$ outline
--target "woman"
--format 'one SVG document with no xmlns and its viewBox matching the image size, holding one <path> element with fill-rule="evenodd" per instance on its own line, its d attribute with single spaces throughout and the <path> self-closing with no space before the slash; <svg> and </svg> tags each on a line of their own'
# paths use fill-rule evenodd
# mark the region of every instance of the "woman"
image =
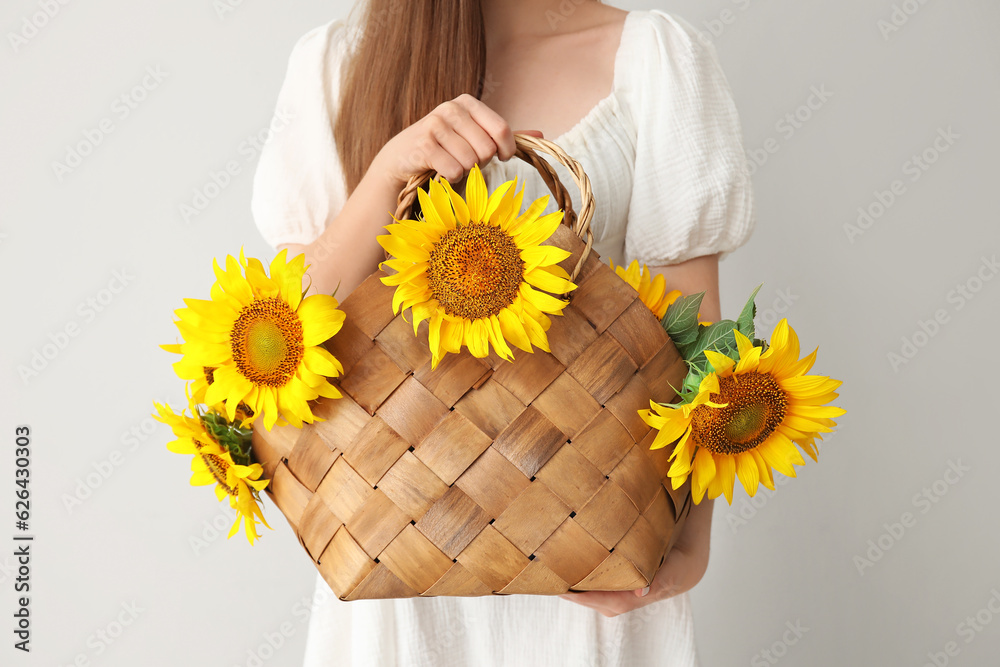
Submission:
<svg viewBox="0 0 1000 667">
<path fill-rule="evenodd" d="M 592 225 L 595 252 L 619 265 L 637 259 L 684 293 L 706 291 L 700 315 L 707 320 L 719 320 L 718 258 L 744 244 L 754 227 L 753 200 L 736 109 L 714 51 L 689 24 L 658 10 L 625 12 L 593 0 L 374 0 L 356 5 L 360 24 L 338 20 L 310 31 L 295 44 L 277 104 L 293 121 L 264 148 L 254 182 L 253 214 L 263 236 L 275 247 L 306 255 L 313 290 L 344 297 L 374 271 L 385 255 L 376 240 L 409 176 L 431 168 L 455 184 L 477 163 L 490 189 L 517 175 L 527 203 L 548 192 L 532 167 L 513 156 L 513 127 L 531 127 L 580 161 L 591 180 L 598 208 Z M 697 665 L 688 590 L 702 578 L 708 562 L 712 501 L 707 499 L 692 509 L 679 540 L 647 590 L 541 596 L 339 601 L 319 578 L 307 649 L 306 665 Z M 555 166 L 578 211 L 581 201 L 564 166 Z"/>
</svg>

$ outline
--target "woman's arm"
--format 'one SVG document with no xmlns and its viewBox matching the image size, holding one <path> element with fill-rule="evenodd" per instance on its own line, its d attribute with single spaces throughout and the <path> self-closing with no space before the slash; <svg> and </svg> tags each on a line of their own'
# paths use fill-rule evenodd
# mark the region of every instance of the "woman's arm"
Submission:
<svg viewBox="0 0 1000 667">
<path fill-rule="evenodd" d="M 698 504 L 693 506 L 682 527 L 681 533 L 647 590 L 623 591 L 593 591 L 567 594 L 559 597 L 593 608 L 606 616 L 611 617 L 687 591 L 699 582 L 707 570 L 711 527 L 714 500 L 706 497 Z M 651 274 L 663 274 L 668 289 L 678 289 L 685 295 L 705 291 L 700 311 L 701 319 L 714 322 L 721 319 L 718 279 L 718 254 L 695 258 L 675 265 L 649 267 Z M 690 490 L 690 479 L 680 488 Z"/>
<path fill-rule="evenodd" d="M 328 294 L 335 291 L 340 302 L 370 275 L 384 258 L 384 252 L 376 239 L 392 221 L 396 208 L 397 197 L 411 176 L 432 169 L 452 183 L 458 183 L 476 164 L 484 165 L 495 157 L 502 161 L 509 160 L 515 153 L 514 133 L 505 120 L 481 101 L 467 93 L 445 102 L 389 140 L 373 160 L 369 168 L 336 217 L 326 225 L 324 232 L 309 245 L 286 244 L 278 246 L 293 256 L 304 253 L 311 285 L 310 292 Z M 541 137 L 541 132 L 529 130 L 519 132 Z"/>
</svg>

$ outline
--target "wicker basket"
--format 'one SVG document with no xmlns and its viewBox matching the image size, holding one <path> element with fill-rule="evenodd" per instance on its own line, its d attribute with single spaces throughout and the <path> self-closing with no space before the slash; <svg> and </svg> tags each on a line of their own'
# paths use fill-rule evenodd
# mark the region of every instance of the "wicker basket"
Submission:
<svg viewBox="0 0 1000 667">
<path fill-rule="evenodd" d="M 415 338 L 410 322 L 392 314 L 393 287 L 383 285 L 377 270 L 341 303 L 347 322 L 325 346 L 344 364 L 345 374 L 335 380 L 345 397 L 318 400 L 313 411 L 325 420 L 299 429 L 288 426 L 254 432 L 253 452 L 272 482 L 267 491 L 334 592 L 343 600 L 424 596 L 474 596 L 494 594 L 560 594 L 571 590 L 626 590 L 648 586 L 691 507 L 688 493 L 673 490 L 666 476 L 669 448 L 649 450 L 656 433 L 637 414 L 650 400 L 671 401 L 687 370 L 675 347 L 634 289 L 618 277 L 593 251 L 589 223 L 595 207 L 588 179 L 578 163 L 549 141 L 516 134 L 517 157 L 534 165 L 564 211 L 564 222 L 549 241 L 574 253 L 562 263 L 577 286 L 561 316 L 554 315 L 547 334 L 552 353 L 515 351 L 515 362 L 451 352 L 431 372 L 426 319 Z M 583 196 L 579 218 L 553 169 L 536 151 L 548 152 L 569 169 Z M 414 176 L 399 197 L 398 219 L 409 216 L 417 189 L 433 174 Z"/>
</svg>

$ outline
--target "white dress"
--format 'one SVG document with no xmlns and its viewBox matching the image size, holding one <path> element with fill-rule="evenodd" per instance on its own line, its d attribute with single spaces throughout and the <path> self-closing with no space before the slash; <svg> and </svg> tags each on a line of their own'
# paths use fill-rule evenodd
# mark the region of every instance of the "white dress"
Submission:
<svg viewBox="0 0 1000 667">
<path fill-rule="evenodd" d="M 582 164 L 592 183 L 597 209 L 591 226 L 601 259 L 628 264 L 634 259 L 651 266 L 674 264 L 707 254 L 732 252 L 746 241 L 755 226 L 754 201 L 742 143 L 740 123 L 730 89 L 715 52 L 687 22 L 657 9 L 629 12 L 615 60 L 613 90 L 570 130 L 552 140 Z M 340 601 L 317 574 L 317 603 L 311 616 L 305 662 L 308 667 L 336 665 L 447 667 L 532 666 L 697 666 L 690 602 L 686 593 L 613 618 L 555 596 L 434 597 L 417 599 Z M 344 21 L 337 20 L 309 31 L 294 46 L 276 110 L 292 120 L 286 128 L 273 134 L 263 151 L 255 174 L 252 210 L 258 228 L 271 245 L 310 243 L 337 216 L 346 199 L 346 187 L 330 127 L 340 80 L 339 66 L 350 53 L 352 32 Z M 535 170 L 517 158 L 504 163 L 494 159 L 481 170 L 490 189 L 517 175 L 525 190 L 524 205 L 549 192 Z M 580 197 L 567 170 L 558 164 L 556 170 L 579 211 Z M 546 212 L 556 210 L 551 197 Z"/>
</svg>

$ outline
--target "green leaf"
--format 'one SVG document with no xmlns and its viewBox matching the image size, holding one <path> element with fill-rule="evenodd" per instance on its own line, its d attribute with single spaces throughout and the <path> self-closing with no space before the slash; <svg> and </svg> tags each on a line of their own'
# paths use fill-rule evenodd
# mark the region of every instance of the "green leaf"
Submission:
<svg viewBox="0 0 1000 667">
<path fill-rule="evenodd" d="M 671 339 L 677 348 L 682 358 L 687 359 L 691 358 L 695 355 L 695 351 L 697 340 L 699 334 L 697 326 L 671 336 Z"/>
<path fill-rule="evenodd" d="M 754 320 L 756 313 L 755 298 L 763 284 L 759 284 L 751 294 L 741 313 L 736 322 L 736 329 L 748 338 L 753 340 L 755 335 Z"/>
<path fill-rule="evenodd" d="M 723 353 L 728 355 L 729 351 L 735 348 L 735 337 L 732 332 L 736 325 L 736 323 L 730 320 L 722 320 L 702 329 L 698 337 L 697 348 L 698 354 L 702 354 L 704 350 L 711 350 Z"/>
<path fill-rule="evenodd" d="M 669 306 L 662 321 L 662 325 L 665 331 L 674 339 L 676 335 L 693 327 L 696 333 L 698 323 L 697 316 L 705 291 L 696 294 L 680 297 Z"/>
<path fill-rule="evenodd" d="M 693 347 L 698 337 L 699 331 L 697 315 L 705 292 L 681 297 L 669 306 L 661 322 L 664 329 L 683 357 L 688 360 L 692 355 Z"/>
<path fill-rule="evenodd" d="M 213 411 L 206 411 L 199 414 L 200 419 L 205 428 L 218 444 L 227 450 L 232 457 L 234 462 L 241 465 L 249 465 L 251 461 L 252 430 L 243 427 L 241 422 L 231 423 L 222 415 Z"/>
</svg>

